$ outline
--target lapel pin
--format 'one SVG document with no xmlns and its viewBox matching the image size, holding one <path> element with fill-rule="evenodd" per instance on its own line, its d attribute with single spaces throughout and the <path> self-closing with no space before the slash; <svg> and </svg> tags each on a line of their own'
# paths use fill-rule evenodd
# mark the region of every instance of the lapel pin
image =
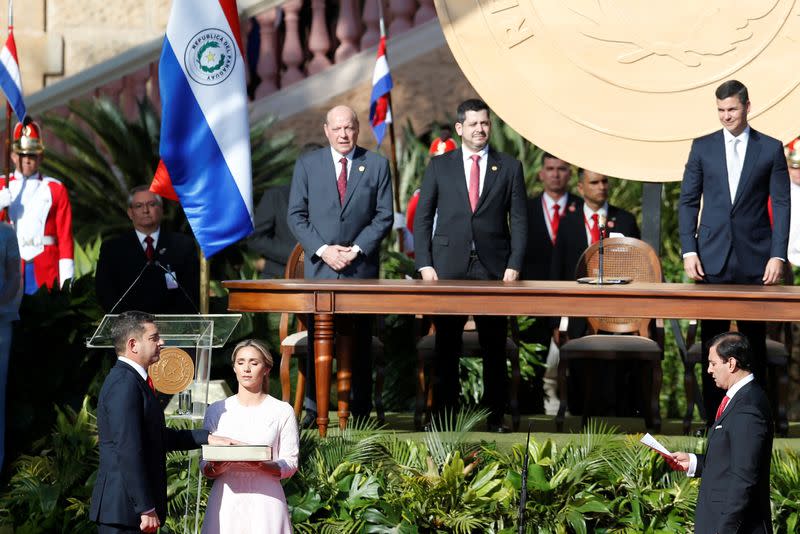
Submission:
<svg viewBox="0 0 800 534">
<path fill-rule="evenodd" d="M 159 250 L 159 255 L 162 255 L 166 253 L 166 248 L 163 248 Z"/>
<path fill-rule="evenodd" d="M 614 220 L 612 219 L 613 220 L 609 220 L 607 223 L 608 228 L 614 228 L 615 224 Z"/>
<path fill-rule="evenodd" d="M 365 167 L 366 166 L 362 165 L 357 169 L 361 172 L 364 172 L 365 171 Z"/>
<path fill-rule="evenodd" d="M 493 171 L 497 171 L 498 169 L 499 168 L 495 165 L 492 165 L 491 170 Z"/>
</svg>

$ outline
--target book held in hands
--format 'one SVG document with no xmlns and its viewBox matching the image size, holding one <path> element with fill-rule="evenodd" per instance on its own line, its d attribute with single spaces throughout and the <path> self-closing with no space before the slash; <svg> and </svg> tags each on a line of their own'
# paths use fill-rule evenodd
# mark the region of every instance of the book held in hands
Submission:
<svg viewBox="0 0 800 534">
<path fill-rule="evenodd" d="M 272 447 L 265 445 L 230 445 L 224 446 L 202 445 L 202 454 L 203 460 L 210 461 L 272 461 Z"/>
</svg>

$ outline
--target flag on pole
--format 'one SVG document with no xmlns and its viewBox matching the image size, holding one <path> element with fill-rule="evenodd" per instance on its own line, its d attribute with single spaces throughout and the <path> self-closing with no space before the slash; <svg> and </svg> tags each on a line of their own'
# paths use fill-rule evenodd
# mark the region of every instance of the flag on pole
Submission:
<svg viewBox="0 0 800 534">
<path fill-rule="evenodd" d="M 248 105 L 238 12 L 235 0 L 174 0 L 159 65 L 159 76 L 162 114 L 160 148 L 161 159 L 151 186 L 153 192 L 180 202 L 204 255 L 209 257 L 229 245 L 249 235 L 253 230 L 251 153 L 249 138 Z"/>
<path fill-rule="evenodd" d="M 0 86 L 8 102 L 14 111 L 19 121 L 22 122 L 26 115 L 26 109 L 23 98 L 23 94 L 21 78 L 17 53 L 13 32 L 13 26 L 9 24 L 7 40 L 2 50 L 0 50 Z"/>
<path fill-rule="evenodd" d="M 382 34 L 380 39 L 377 56 L 376 64 L 373 73 L 369 120 L 378 144 L 380 146 L 386 132 L 387 125 L 392 122 L 391 110 L 389 104 L 389 94 L 393 86 L 391 75 L 388 62 L 386 58 L 386 37 Z"/>
</svg>

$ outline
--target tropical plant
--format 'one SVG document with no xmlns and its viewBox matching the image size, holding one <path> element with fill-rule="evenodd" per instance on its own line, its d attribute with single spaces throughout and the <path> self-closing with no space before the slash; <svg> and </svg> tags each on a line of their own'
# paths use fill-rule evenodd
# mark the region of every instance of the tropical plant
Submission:
<svg viewBox="0 0 800 534">
<path fill-rule="evenodd" d="M 787 449 L 780 452 L 774 450 L 772 459 L 770 483 L 773 521 L 776 528 L 776 534 L 799 532 L 800 526 L 800 455 L 796 450 Z"/>
<path fill-rule="evenodd" d="M 13 465 L 15 471 L 9 482 L 7 491 L 0 497 L 0 525 L 12 525 L 15 533 L 32 534 L 54 532 L 86 532 L 92 530 L 93 526 L 89 519 L 89 503 L 98 464 L 96 426 L 94 416 L 89 409 L 89 398 L 85 397 L 78 412 L 68 406 L 63 409 L 55 407 L 56 420 L 51 433 L 35 443 L 33 451 L 20 457 Z"/>
</svg>

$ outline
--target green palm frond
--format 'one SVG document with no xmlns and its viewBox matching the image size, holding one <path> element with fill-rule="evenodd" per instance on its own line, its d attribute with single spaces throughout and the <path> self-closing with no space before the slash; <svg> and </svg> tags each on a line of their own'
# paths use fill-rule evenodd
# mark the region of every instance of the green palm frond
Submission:
<svg viewBox="0 0 800 534">
<path fill-rule="evenodd" d="M 464 456 L 475 453 L 480 449 L 479 445 L 468 442 L 469 433 L 488 416 L 488 410 L 469 407 L 457 412 L 446 410 L 440 414 L 432 415 L 430 423 L 430 431 L 425 434 L 424 442 L 436 466 L 443 466 L 446 460 L 452 453 L 457 451 Z"/>
</svg>

